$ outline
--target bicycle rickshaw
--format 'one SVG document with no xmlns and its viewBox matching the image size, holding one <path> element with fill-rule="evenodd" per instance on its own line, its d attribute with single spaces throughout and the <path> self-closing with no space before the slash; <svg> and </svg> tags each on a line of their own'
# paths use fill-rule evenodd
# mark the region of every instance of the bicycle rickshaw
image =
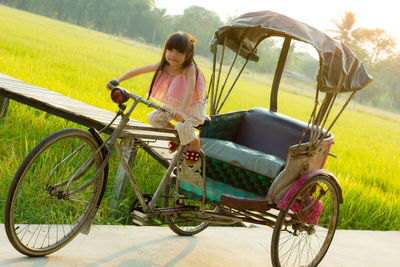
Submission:
<svg viewBox="0 0 400 267">
<path fill-rule="evenodd" d="M 121 149 L 122 139 L 133 136 L 136 147 L 158 137 L 153 133 L 163 133 L 159 139 L 180 142 L 175 130 L 147 128 L 148 136 L 136 137 L 134 128 L 131 132 L 127 126 L 130 116 L 139 102 L 169 113 L 161 107 L 116 85 L 110 96 L 120 107 L 116 115 L 119 121 L 112 134 L 105 141 L 93 127 L 89 132 L 77 129 L 66 129 L 48 136 L 31 151 L 22 163 L 13 180 L 7 198 L 5 216 L 5 227 L 9 240 L 18 251 L 29 256 L 43 256 L 58 250 L 74 238 L 80 232 L 87 233 L 104 194 L 107 182 L 109 158 L 113 147 L 121 160 L 137 198 L 139 208 L 134 209 L 131 214 L 132 221 L 139 225 L 145 225 L 151 218 L 160 217 L 178 235 L 191 235 L 201 232 L 210 224 L 229 225 L 245 222 L 273 227 L 271 246 L 271 259 L 274 266 L 317 266 L 326 253 L 335 233 L 339 212 L 339 206 L 343 201 L 341 187 L 333 174 L 323 168 L 334 139 L 331 128 L 356 92 L 372 81 L 363 65 L 347 47 L 306 24 L 273 12 L 264 11 L 244 14 L 216 31 L 211 41 L 211 50 L 213 54 L 213 67 L 208 96 L 211 120 L 200 127 L 202 143 L 202 159 L 193 166 L 187 166 L 183 154 L 184 146 L 179 147 L 156 191 L 149 197 L 144 197 L 137 184 Z M 308 123 L 277 113 L 278 88 L 292 39 L 311 44 L 319 54 L 319 66 L 314 104 Z M 271 90 L 269 108 L 254 108 L 220 114 L 221 109 L 248 62 L 258 60 L 257 47 L 265 38 L 280 37 L 284 39 Z M 339 93 L 349 93 L 349 98 L 329 125 L 325 124 Z M 224 90 L 238 56 L 244 57 L 243 64 L 228 90 Z M 235 53 L 225 79 L 220 79 L 227 47 Z M 129 98 L 134 100 L 127 112 L 124 104 Z"/>
</svg>

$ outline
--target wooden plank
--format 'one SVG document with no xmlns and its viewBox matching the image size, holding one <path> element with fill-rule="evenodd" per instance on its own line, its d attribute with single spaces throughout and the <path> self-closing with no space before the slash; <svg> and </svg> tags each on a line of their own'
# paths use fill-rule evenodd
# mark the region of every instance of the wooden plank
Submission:
<svg viewBox="0 0 400 267">
<path fill-rule="evenodd" d="M 89 105 L 83 102 L 60 95 L 54 95 L 48 96 L 46 92 L 42 93 L 38 91 L 32 92 L 33 91 L 22 92 L 20 88 L 12 88 L 14 94 L 18 93 L 18 97 L 12 94 L 7 94 L 11 90 L 7 87 L 4 94 L 16 100 L 62 117 L 65 117 L 59 113 L 61 112 L 78 118 L 74 119 L 69 116 L 65 118 L 84 125 L 89 126 L 85 121 L 90 122 L 99 123 L 105 126 L 112 120 L 115 115 L 115 113 Z M 151 135 L 151 138 L 159 138 L 162 140 L 176 140 L 176 132 L 171 130 L 161 131 L 157 129 L 138 121 L 131 119 L 128 125 L 132 127 L 124 132 L 127 135 L 131 134 L 138 138 L 142 138 L 146 135 Z M 111 127 L 115 128 L 119 121 L 119 118 Z M 0 81 L 0 85 L 4 90 L 5 85 Z"/>
<path fill-rule="evenodd" d="M 12 80 L 18 82 L 22 82 L 22 81 L 17 79 L 14 77 L 6 75 L 7 74 L 0 73 L 0 79 L 8 80 Z"/>
<path fill-rule="evenodd" d="M 11 81 L 5 81 L 0 78 L 1 81 L 3 85 L 10 89 L 22 90 L 26 92 L 26 93 L 33 92 L 40 92 L 44 94 L 57 95 L 62 95 L 62 94 L 57 92 L 51 91 L 50 90 L 35 86 L 24 83 L 18 83 Z"/>
<path fill-rule="evenodd" d="M 108 124 L 114 117 L 116 113 L 99 108 L 78 100 L 70 98 L 59 93 L 55 92 L 23 82 L 12 77 L 0 73 L 0 96 L 14 100 L 44 111 L 63 118 L 88 127 L 93 127 L 99 130 Z M 133 136 L 138 139 L 146 139 L 142 142 L 143 149 L 154 157 L 165 166 L 172 157 L 168 152 L 168 140 L 177 140 L 177 133 L 173 130 L 160 130 L 142 122 L 131 119 L 128 124 L 129 128 L 124 132 L 124 136 Z M 118 124 L 119 118 L 112 124 L 111 129 L 107 129 L 105 133 L 110 134 Z M 150 142 L 150 139 L 154 139 L 154 142 Z"/>
</svg>

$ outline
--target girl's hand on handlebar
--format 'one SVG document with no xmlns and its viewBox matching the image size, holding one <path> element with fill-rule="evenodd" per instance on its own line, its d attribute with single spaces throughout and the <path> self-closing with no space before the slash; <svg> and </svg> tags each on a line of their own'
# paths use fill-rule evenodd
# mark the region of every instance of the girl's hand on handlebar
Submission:
<svg viewBox="0 0 400 267">
<path fill-rule="evenodd" d="M 175 121 L 180 122 L 184 121 L 184 117 L 182 112 L 178 111 L 176 112 L 174 112 L 172 116 L 172 117 Z"/>
<path fill-rule="evenodd" d="M 106 85 L 106 87 L 108 90 L 112 90 L 113 89 L 119 85 L 119 81 L 117 79 L 113 79 L 109 81 L 108 81 Z"/>
</svg>

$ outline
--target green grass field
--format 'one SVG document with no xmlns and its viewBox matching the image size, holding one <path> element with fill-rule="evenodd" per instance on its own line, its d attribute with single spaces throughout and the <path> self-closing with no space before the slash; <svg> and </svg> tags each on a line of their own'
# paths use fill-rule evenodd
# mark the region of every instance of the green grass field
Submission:
<svg viewBox="0 0 400 267">
<path fill-rule="evenodd" d="M 104 88 L 107 81 L 134 67 L 156 62 L 160 58 L 161 50 L 121 38 L 111 39 L 108 35 L 13 9 L 0 5 L 0 72 L 32 84 L 49 89 L 102 108 L 115 111 L 116 107 L 109 98 L 109 92 Z M 330 158 L 325 167 L 337 177 L 342 187 L 345 202 L 341 207 L 340 228 L 351 229 L 400 230 L 400 126 L 398 119 L 390 119 L 384 115 L 358 111 L 348 108 L 332 130 L 335 137 L 335 144 L 331 152 L 338 155 L 338 159 Z M 23 158 L 41 139 L 53 132 L 68 127 L 82 128 L 78 125 L 15 102 L 11 101 L 7 117 L 0 122 L 0 221 L 3 220 L 4 204 L 10 181 Z M 268 107 L 271 75 L 256 75 L 254 79 L 250 74 L 245 74 L 236 85 L 236 90 L 227 102 L 224 111 L 250 108 L 256 106 Z M 280 86 L 284 89 L 279 92 L 279 112 L 303 120 L 307 120 L 312 108 L 313 98 L 300 96 L 295 92 L 301 85 L 285 79 Z M 161 177 L 163 168 L 144 153 L 140 153 L 134 173 L 147 192 L 153 190 Z M 113 159 L 108 191 L 96 223 L 127 223 L 127 210 L 117 219 L 109 218 L 108 198 L 117 162 Z M 139 94 L 144 95 L 151 78 L 151 74 L 140 76 L 122 85 Z M 198 60 L 208 82 L 210 75 L 210 63 L 202 58 Z M 133 115 L 135 119 L 146 121 L 146 114 L 151 110 L 142 107 Z M 120 204 L 128 207 L 131 201 L 127 199 Z"/>
</svg>

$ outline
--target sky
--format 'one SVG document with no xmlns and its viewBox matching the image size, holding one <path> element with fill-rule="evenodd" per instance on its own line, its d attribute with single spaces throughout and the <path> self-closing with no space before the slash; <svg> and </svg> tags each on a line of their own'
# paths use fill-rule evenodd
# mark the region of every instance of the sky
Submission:
<svg viewBox="0 0 400 267">
<path fill-rule="evenodd" d="M 283 14 L 306 23 L 330 35 L 333 34 L 326 31 L 329 29 L 335 29 L 335 24 L 330 20 L 334 19 L 340 21 L 346 11 L 354 12 L 356 21 L 354 28 L 362 27 L 370 29 L 382 28 L 390 35 L 396 38 L 396 42 L 400 44 L 400 29 L 399 24 L 400 10 L 396 0 L 381 0 L 377 1 L 365 0 L 336 0 L 332 1 L 320 0 L 280 0 L 276 1 L 266 0 L 244 0 L 240 1 L 236 0 L 156 0 L 156 6 L 167 10 L 166 14 L 172 15 L 183 14 L 184 9 L 193 5 L 198 5 L 215 12 L 224 20 L 230 16 L 238 16 L 244 13 L 254 11 L 269 10 Z"/>
</svg>

